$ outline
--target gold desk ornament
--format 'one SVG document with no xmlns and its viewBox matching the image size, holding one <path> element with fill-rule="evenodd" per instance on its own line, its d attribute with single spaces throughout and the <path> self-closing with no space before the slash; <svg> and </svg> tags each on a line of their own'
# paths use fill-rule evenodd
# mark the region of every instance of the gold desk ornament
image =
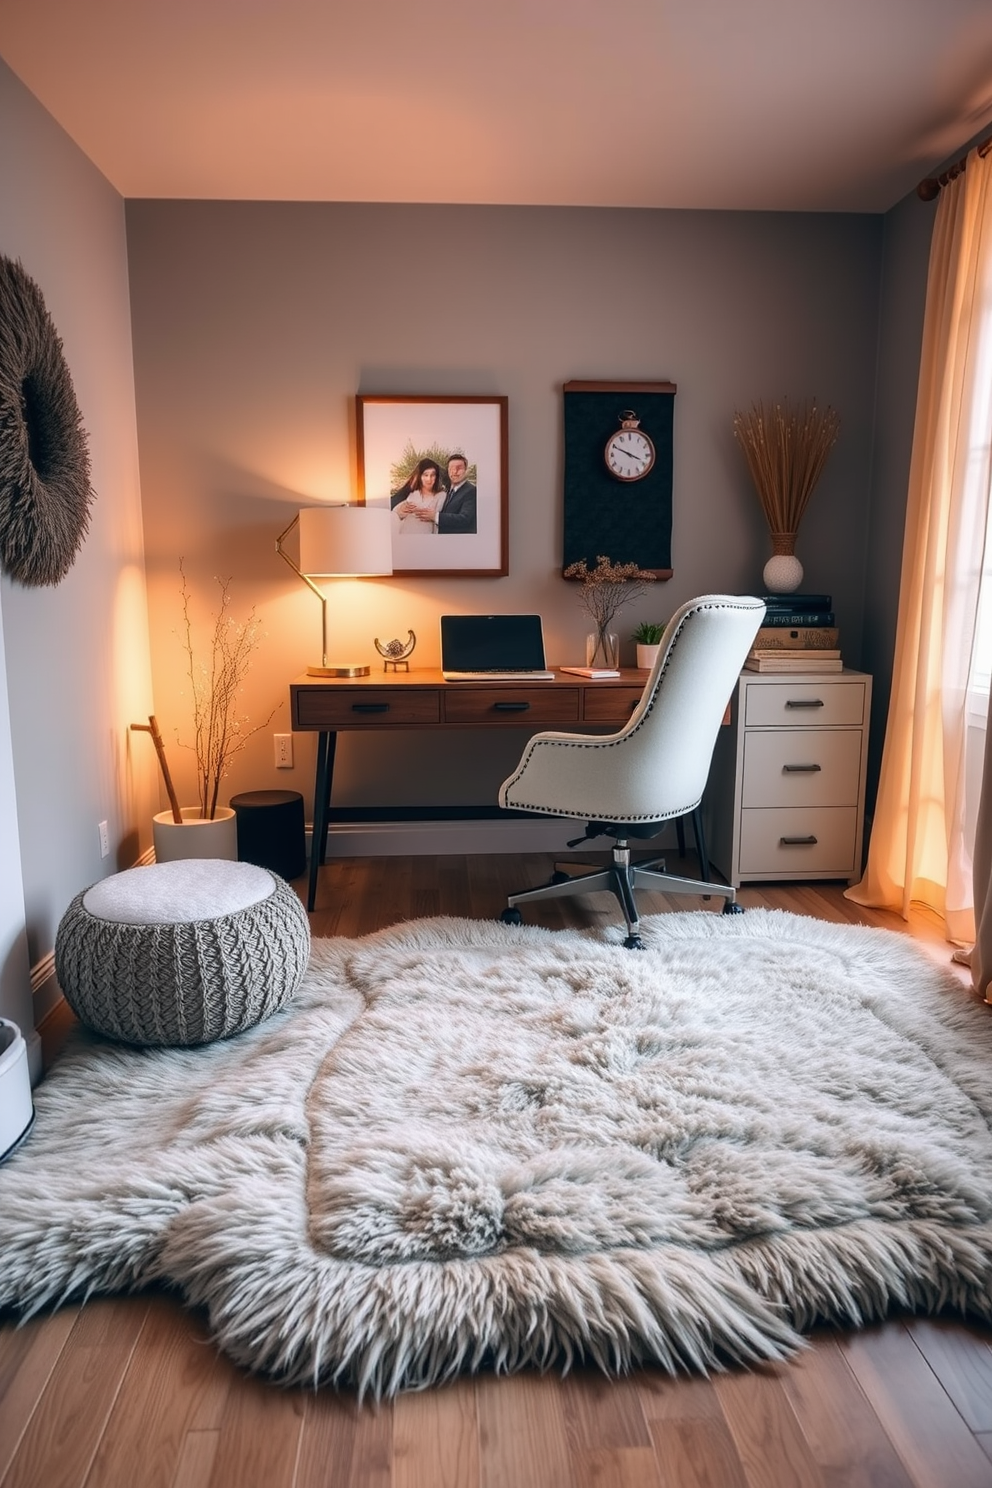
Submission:
<svg viewBox="0 0 992 1488">
<path fill-rule="evenodd" d="M 412 629 L 409 629 L 407 642 L 403 642 L 398 639 L 394 639 L 382 644 L 378 638 L 374 638 L 374 644 L 379 654 L 384 660 L 384 672 L 401 670 L 409 672 L 409 658 L 416 646 L 416 637 Z"/>
</svg>

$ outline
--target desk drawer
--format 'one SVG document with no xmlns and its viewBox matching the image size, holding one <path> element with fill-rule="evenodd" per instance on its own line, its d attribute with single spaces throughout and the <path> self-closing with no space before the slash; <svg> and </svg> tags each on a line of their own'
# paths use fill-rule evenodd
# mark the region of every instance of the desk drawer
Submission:
<svg viewBox="0 0 992 1488">
<path fill-rule="evenodd" d="M 861 681 L 838 683 L 805 679 L 798 681 L 746 687 L 745 723 L 747 727 L 762 726 L 814 727 L 835 726 L 862 726 L 865 712 L 865 684 Z"/>
<path fill-rule="evenodd" d="M 632 712 L 639 702 L 643 692 L 643 687 L 604 687 L 600 688 L 590 685 L 583 690 L 584 699 L 583 720 L 587 722 L 604 723 L 614 723 L 619 727 L 628 722 Z"/>
<path fill-rule="evenodd" d="M 579 718 L 579 692 L 577 688 L 562 687 L 557 684 L 537 688 L 517 687 L 499 685 L 479 688 L 469 686 L 453 688 L 444 693 L 444 718 L 447 723 L 470 724 L 491 724 L 502 722 L 512 725 L 575 723 Z"/>
<path fill-rule="evenodd" d="M 816 875 L 849 877 L 854 873 L 858 808 L 851 807 L 814 807 L 770 809 L 744 809 L 741 814 L 740 874 L 773 878 L 788 876 L 807 876 Z"/>
<path fill-rule="evenodd" d="M 796 729 L 770 732 L 750 731 L 745 734 L 742 794 L 742 807 L 856 806 L 859 798 L 862 733 L 861 729 Z"/>
<path fill-rule="evenodd" d="M 297 692 L 297 716 L 295 723 L 300 728 L 320 729 L 373 728 L 377 726 L 427 725 L 440 723 L 440 691 L 427 689 L 419 690 L 334 687 L 333 693 L 327 689 L 301 690 Z"/>
</svg>

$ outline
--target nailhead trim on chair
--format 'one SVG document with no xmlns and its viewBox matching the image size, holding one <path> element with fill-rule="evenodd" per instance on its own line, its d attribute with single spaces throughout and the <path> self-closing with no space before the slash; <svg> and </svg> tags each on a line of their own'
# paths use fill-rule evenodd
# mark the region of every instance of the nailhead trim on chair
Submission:
<svg viewBox="0 0 992 1488">
<path fill-rule="evenodd" d="M 306 912 L 292 887 L 273 873 L 273 893 L 245 908 L 211 919 L 169 924 L 131 924 L 95 917 L 83 907 L 83 892 L 73 900 L 59 924 L 55 950 L 56 974 L 66 1000 L 83 1023 L 114 1039 L 136 1045 L 192 1046 L 224 1038 L 254 1025 L 276 1011 L 298 988 L 309 958 L 310 932 Z"/>
</svg>

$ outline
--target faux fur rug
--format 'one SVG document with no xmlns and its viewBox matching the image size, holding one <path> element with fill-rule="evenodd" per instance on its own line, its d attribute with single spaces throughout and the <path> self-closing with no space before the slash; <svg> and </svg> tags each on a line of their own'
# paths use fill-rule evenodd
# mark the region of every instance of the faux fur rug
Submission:
<svg viewBox="0 0 992 1488">
<path fill-rule="evenodd" d="M 383 1395 L 473 1369 L 560 1365 L 582 1356 L 613 1372 L 643 1361 L 698 1370 L 787 1355 L 816 1318 L 855 1325 L 896 1305 L 928 1310 L 947 1305 L 992 1318 L 992 1026 L 989 1013 L 902 936 L 754 909 L 739 918 L 704 912 L 654 916 L 643 923 L 644 953 L 628 953 L 598 932 L 553 932 L 450 919 L 416 921 L 358 940 L 315 941 L 311 966 L 296 1001 L 262 1026 L 225 1043 L 188 1052 L 132 1051 L 84 1037 L 36 1093 L 36 1133 L 0 1172 L 0 1305 L 26 1313 L 70 1297 L 165 1281 L 208 1310 L 217 1342 L 240 1363 L 290 1381 L 334 1381 Z"/>
</svg>

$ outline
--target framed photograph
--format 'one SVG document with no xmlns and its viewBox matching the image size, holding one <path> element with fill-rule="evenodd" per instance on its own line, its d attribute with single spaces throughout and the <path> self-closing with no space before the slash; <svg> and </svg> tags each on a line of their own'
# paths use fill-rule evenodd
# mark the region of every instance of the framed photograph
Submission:
<svg viewBox="0 0 992 1488">
<path fill-rule="evenodd" d="M 358 395 L 356 399 L 359 491 L 367 506 L 387 506 L 392 513 L 393 573 L 402 576 L 422 577 L 444 575 L 462 577 L 504 576 L 508 571 L 508 474 L 507 397 Z"/>
</svg>

